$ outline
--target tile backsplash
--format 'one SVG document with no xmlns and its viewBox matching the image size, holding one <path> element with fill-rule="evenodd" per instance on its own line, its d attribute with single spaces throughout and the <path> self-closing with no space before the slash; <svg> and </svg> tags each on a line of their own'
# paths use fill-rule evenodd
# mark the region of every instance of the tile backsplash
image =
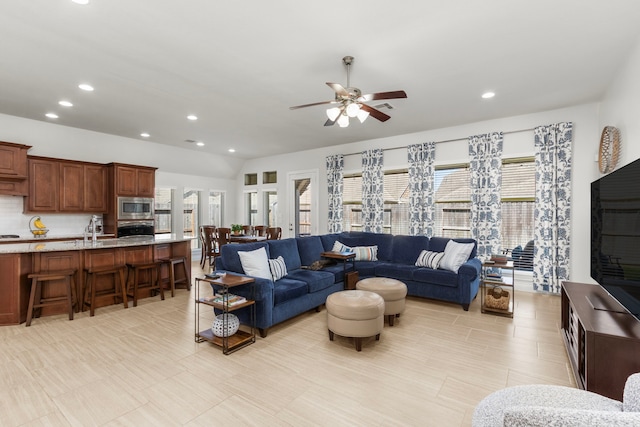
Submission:
<svg viewBox="0 0 640 427">
<path fill-rule="evenodd" d="M 89 224 L 91 217 L 89 214 L 66 214 L 56 213 L 28 214 L 23 214 L 23 197 L 0 195 L 0 234 L 16 234 L 24 238 L 32 237 L 29 228 L 30 219 L 35 215 L 40 216 L 42 221 L 49 230 L 48 237 L 60 235 L 62 236 L 73 235 L 82 235 L 85 227 Z"/>
</svg>

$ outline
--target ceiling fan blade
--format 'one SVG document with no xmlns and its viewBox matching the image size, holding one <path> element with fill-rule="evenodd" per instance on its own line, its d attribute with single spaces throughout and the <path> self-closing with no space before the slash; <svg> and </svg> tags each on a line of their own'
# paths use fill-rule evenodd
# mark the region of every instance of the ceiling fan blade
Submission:
<svg viewBox="0 0 640 427">
<path fill-rule="evenodd" d="M 341 85 L 337 83 L 326 82 L 327 85 L 333 89 L 336 93 L 336 94 L 342 96 L 347 97 L 349 96 L 349 92 Z"/>
<path fill-rule="evenodd" d="M 390 116 L 376 109 L 365 104 L 360 104 L 360 108 L 365 111 L 369 112 L 370 116 L 371 116 L 382 122 L 384 122 L 391 118 Z"/>
<path fill-rule="evenodd" d="M 327 119 L 327 120 L 324 125 L 325 126 L 332 126 L 336 123 L 337 119 L 336 117 L 336 120 Z"/>
<path fill-rule="evenodd" d="M 373 100 L 392 99 L 407 98 L 406 92 L 402 90 L 399 91 L 383 92 L 363 95 L 356 100 L 360 102 L 365 102 Z"/>
<path fill-rule="evenodd" d="M 325 101 L 307 104 L 289 107 L 290 109 L 291 110 L 308 107 L 312 106 L 328 104 L 332 104 L 339 103 L 338 101 L 332 100 L 330 101 Z"/>
</svg>

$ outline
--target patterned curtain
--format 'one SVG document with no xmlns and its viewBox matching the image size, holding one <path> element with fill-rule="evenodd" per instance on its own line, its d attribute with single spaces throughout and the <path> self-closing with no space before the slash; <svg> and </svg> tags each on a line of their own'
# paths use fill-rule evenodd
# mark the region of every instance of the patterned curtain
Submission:
<svg viewBox="0 0 640 427">
<path fill-rule="evenodd" d="M 382 169 L 383 159 L 383 151 L 380 149 L 373 149 L 362 152 L 362 215 L 363 231 L 382 233 L 383 229 L 384 196 L 383 191 L 383 173 Z"/>
<path fill-rule="evenodd" d="M 571 169 L 572 157 L 572 122 L 566 122 L 537 127 L 535 132 L 536 194 L 534 214 L 533 286 L 535 290 L 559 293 L 562 281 L 569 279 L 570 244 Z"/>
<path fill-rule="evenodd" d="M 435 169 L 434 165 L 435 151 L 435 142 L 426 142 L 428 143 L 409 145 L 407 148 L 409 167 L 409 188 L 410 192 L 409 199 L 409 235 L 420 235 L 433 236 L 435 209 Z"/>
<path fill-rule="evenodd" d="M 502 132 L 469 137 L 471 204 L 471 235 L 478 243 L 478 258 L 488 260 L 492 253 L 499 253 L 501 241 L 501 197 L 503 136 Z"/>
<path fill-rule="evenodd" d="M 328 233 L 338 233 L 342 231 L 343 223 L 343 178 L 344 156 L 339 154 L 326 157 L 327 180 L 328 190 Z"/>
</svg>

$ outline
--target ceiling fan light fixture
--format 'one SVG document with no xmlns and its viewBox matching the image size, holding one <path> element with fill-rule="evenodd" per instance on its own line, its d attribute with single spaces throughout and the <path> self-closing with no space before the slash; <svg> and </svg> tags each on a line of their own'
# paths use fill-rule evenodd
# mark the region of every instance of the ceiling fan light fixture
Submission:
<svg viewBox="0 0 640 427">
<path fill-rule="evenodd" d="M 348 104 L 346 108 L 346 112 L 347 116 L 353 118 L 357 116 L 360 110 L 360 105 L 357 103 L 353 102 Z"/>
<path fill-rule="evenodd" d="M 370 113 L 364 110 L 360 109 L 359 110 L 357 114 L 357 118 L 359 119 L 360 123 L 364 123 L 365 120 L 369 117 Z"/>
<path fill-rule="evenodd" d="M 349 126 L 349 117 L 345 114 L 341 114 L 337 121 L 337 122 L 339 126 L 344 128 Z"/>
<path fill-rule="evenodd" d="M 337 119 L 341 112 L 341 109 L 337 107 L 335 107 L 326 110 L 327 117 L 332 121 L 334 121 Z"/>
</svg>

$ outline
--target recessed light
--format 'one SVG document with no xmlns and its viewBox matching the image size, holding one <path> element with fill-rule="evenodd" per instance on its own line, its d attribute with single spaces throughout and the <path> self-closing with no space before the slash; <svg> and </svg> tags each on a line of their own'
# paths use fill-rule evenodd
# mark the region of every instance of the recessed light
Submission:
<svg viewBox="0 0 640 427">
<path fill-rule="evenodd" d="M 205 145 L 204 142 L 199 141 L 199 142 L 196 143 L 196 145 L 201 147 Z"/>
<path fill-rule="evenodd" d="M 150 137 L 150 134 L 145 132 L 144 132 L 140 134 L 140 136 L 146 138 Z"/>
<path fill-rule="evenodd" d="M 232 148 L 231 148 L 227 150 L 229 151 L 227 152 L 234 153 L 236 150 Z"/>
<path fill-rule="evenodd" d="M 94 89 L 91 85 L 84 83 L 78 86 L 79 88 L 85 91 L 89 91 L 89 92 L 94 90 Z"/>
<path fill-rule="evenodd" d="M 45 116 L 52 119 L 56 119 L 60 117 L 57 114 L 53 113 L 46 113 Z"/>
<path fill-rule="evenodd" d="M 58 104 L 65 107 L 71 107 L 74 105 L 70 102 L 65 100 L 60 100 Z"/>
<path fill-rule="evenodd" d="M 89 2 L 89 0 L 72 0 L 72 2 L 73 2 L 80 5 L 87 5 Z"/>
<path fill-rule="evenodd" d="M 489 99 L 494 97 L 495 95 L 495 93 L 493 92 L 486 92 L 482 94 L 482 98 L 485 99 Z"/>
<path fill-rule="evenodd" d="M 195 115 L 192 114 L 187 116 L 187 119 L 193 121 L 197 120 L 199 118 Z"/>
</svg>

